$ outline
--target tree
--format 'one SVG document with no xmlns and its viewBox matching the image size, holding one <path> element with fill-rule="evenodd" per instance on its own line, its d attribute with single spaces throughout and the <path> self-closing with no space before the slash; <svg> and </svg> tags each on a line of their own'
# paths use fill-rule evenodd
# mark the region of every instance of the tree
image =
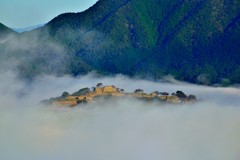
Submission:
<svg viewBox="0 0 240 160">
<path fill-rule="evenodd" d="M 143 93 L 143 90 L 141 89 L 137 89 L 133 92 L 138 93 Z"/>
<path fill-rule="evenodd" d="M 159 95 L 161 93 L 159 91 L 155 91 L 151 93 L 154 94 Z"/>
<path fill-rule="evenodd" d="M 182 93 L 184 92 L 178 90 L 176 93 L 176 96 L 180 98 L 186 98 L 188 97 L 184 94 L 186 93 Z"/>
<path fill-rule="evenodd" d="M 170 94 L 166 92 L 162 92 L 161 95 L 162 95 L 166 96 Z"/>
<path fill-rule="evenodd" d="M 62 93 L 62 97 L 66 98 L 67 97 L 69 96 L 69 93 L 65 91 L 65 92 Z"/>
<path fill-rule="evenodd" d="M 124 92 L 124 89 L 120 89 L 121 92 Z"/>
<path fill-rule="evenodd" d="M 99 83 L 95 86 L 100 87 L 104 86 L 103 85 L 102 83 Z"/>
<path fill-rule="evenodd" d="M 195 100 L 196 98 L 196 96 L 195 95 L 191 95 L 191 94 L 186 98 L 189 99 Z"/>
</svg>

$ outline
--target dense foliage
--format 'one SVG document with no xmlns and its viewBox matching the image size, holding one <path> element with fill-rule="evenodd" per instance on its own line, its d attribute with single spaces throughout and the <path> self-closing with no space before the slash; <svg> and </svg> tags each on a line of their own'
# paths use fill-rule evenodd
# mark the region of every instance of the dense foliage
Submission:
<svg viewBox="0 0 240 160">
<path fill-rule="evenodd" d="M 196 0 L 192 1 L 184 0 L 99 0 L 95 5 L 84 12 L 78 13 L 67 13 L 59 15 L 43 27 L 32 31 L 23 33 L 15 39 L 0 45 L 1 60 L 12 60 L 7 62 L 7 66 L 11 66 L 13 60 L 20 70 L 21 76 L 30 78 L 41 73 L 54 74 L 58 75 L 69 74 L 76 75 L 88 73 L 90 71 L 95 70 L 102 74 L 117 73 L 121 73 L 132 76 L 147 77 L 151 77 L 157 79 L 169 74 L 180 80 L 209 85 L 216 83 L 220 83 L 224 86 L 234 83 L 240 83 L 240 1 L 218 0 Z M 21 46 L 12 48 L 12 45 L 21 42 Z M 23 44 L 28 46 L 22 47 Z"/>
<path fill-rule="evenodd" d="M 79 90 L 80 91 L 75 92 L 72 94 L 70 95 L 73 96 L 78 96 L 85 95 L 90 92 L 90 89 L 88 88 L 83 88 Z"/>
<path fill-rule="evenodd" d="M 65 98 L 69 96 L 69 93 L 65 91 L 63 92 L 61 97 Z"/>
</svg>

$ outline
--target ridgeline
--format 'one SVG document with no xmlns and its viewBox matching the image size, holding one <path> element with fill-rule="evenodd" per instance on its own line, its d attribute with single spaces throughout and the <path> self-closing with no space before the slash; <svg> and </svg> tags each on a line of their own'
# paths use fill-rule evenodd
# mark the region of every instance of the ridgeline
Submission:
<svg viewBox="0 0 240 160">
<path fill-rule="evenodd" d="M 18 33 L 11 29 L 1 23 L 0 24 L 0 44 L 5 42 L 14 36 L 16 36 Z"/>
<path fill-rule="evenodd" d="M 218 0 L 196 0 L 192 1 L 184 0 L 99 0 L 96 4 L 85 11 L 80 13 L 65 13 L 58 16 L 49 22 L 44 26 L 29 32 L 25 32 L 16 37 L 0 45 L 1 60 L 8 61 L 7 66 L 11 66 L 12 59 L 16 63 L 22 77 L 31 78 L 42 73 L 58 75 L 60 76 L 66 74 L 75 75 L 84 74 L 94 70 L 101 74 L 115 74 L 120 73 L 131 76 L 136 76 L 144 78 L 149 77 L 158 79 L 166 75 L 173 75 L 176 79 L 193 83 L 208 85 L 219 83 L 225 86 L 240 82 L 240 1 Z M 11 47 L 20 41 L 22 45 Z M 28 47 L 22 47 L 24 43 Z"/>
</svg>

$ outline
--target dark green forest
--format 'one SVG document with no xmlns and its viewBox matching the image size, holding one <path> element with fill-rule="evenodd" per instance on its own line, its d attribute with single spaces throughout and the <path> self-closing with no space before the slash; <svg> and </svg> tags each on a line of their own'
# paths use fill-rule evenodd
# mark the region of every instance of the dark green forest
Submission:
<svg viewBox="0 0 240 160">
<path fill-rule="evenodd" d="M 46 74 L 50 74 L 61 76 L 65 74 L 69 74 L 75 76 L 94 71 L 104 75 L 120 73 L 131 76 L 137 76 L 141 78 L 148 78 L 159 79 L 166 75 L 173 75 L 176 79 L 193 83 L 208 85 L 218 83 L 224 86 L 240 82 L 240 0 L 182 0 L 99 0 L 96 4 L 84 12 L 76 13 L 65 13 L 56 17 L 44 26 L 37 29 L 19 34 L 14 34 L 14 37 L 3 43 L 0 43 L 0 53 L 1 69 L 12 68 L 18 70 L 21 77 L 29 79 L 33 78 L 37 75 Z M 0 30 L 0 35 L 6 31 Z"/>
<path fill-rule="evenodd" d="M 10 38 L 17 35 L 18 33 L 14 31 L 6 26 L 4 24 L 0 23 L 0 43 L 4 43 L 6 41 Z"/>
</svg>

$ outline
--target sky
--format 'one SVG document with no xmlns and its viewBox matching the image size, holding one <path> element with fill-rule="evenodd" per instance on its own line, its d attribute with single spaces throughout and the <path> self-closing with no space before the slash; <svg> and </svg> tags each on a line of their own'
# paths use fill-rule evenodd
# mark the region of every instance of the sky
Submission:
<svg viewBox="0 0 240 160">
<path fill-rule="evenodd" d="M 1 23 L 11 28 L 24 28 L 37 25 L 39 24 L 43 24 L 48 22 L 55 17 L 62 13 L 71 12 L 79 12 L 83 11 L 87 9 L 97 2 L 97 0 L 67 0 L 69 1 L 63 0 L 40 0 L 42 1 L 36 0 L 20 0 L 22 1 L 16 0 L 1 0 L 0 3 L 0 23 Z"/>
</svg>

